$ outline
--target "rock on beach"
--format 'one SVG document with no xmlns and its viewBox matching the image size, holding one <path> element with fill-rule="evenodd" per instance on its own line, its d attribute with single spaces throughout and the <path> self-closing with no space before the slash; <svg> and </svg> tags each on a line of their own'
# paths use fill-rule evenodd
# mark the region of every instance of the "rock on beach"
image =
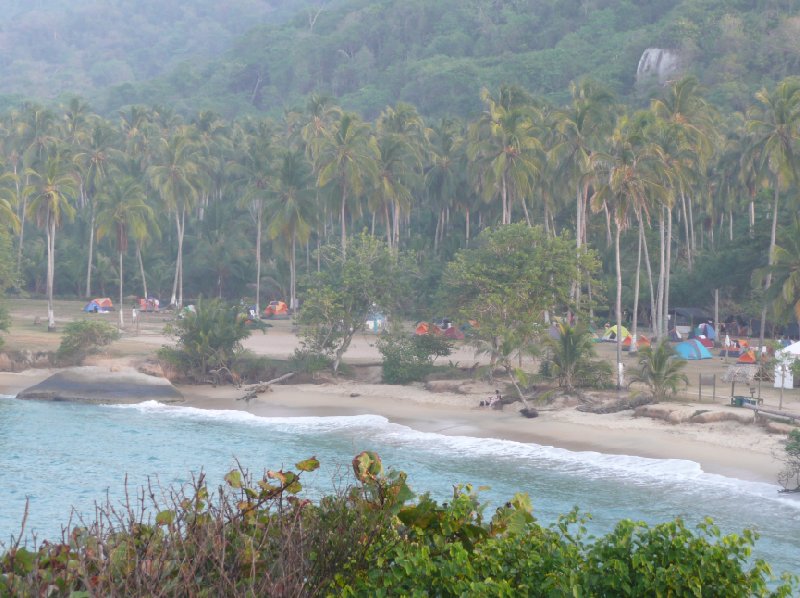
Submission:
<svg viewBox="0 0 800 598">
<path fill-rule="evenodd" d="M 17 394 L 17 399 L 33 399 L 55 401 L 69 401 L 98 404 L 135 403 L 151 400 L 170 403 L 183 401 L 183 396 L 168 380 L 141 373 L 131 367 L 117 367 L 85 366 L 66 369 L 58 372 L 41 382 L 24 390 Z"/>
</svg>

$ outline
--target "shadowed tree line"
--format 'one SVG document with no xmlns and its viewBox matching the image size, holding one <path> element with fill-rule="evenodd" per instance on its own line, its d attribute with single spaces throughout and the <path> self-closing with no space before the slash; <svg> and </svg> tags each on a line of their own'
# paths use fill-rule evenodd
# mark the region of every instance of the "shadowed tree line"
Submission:
<svg viewBox="0 0 800 598">
<path fill-rule="evenodd" d="M 283 299 L 298 306 L 297 278 L 322 268 L 320 246 L 336 243 L 345 256 L 352 236 L 363 232 L 384 239 L 391 252 L 408 254 L 425 279 L 406 304 L 412 313 L 432 304 L 444 264 L 490 226 L 524 223 L 552 239 L 567 231 L 577 252 L 588 246 L 599 254 L 603 273 L 597 283 L 576 270 L 569 299 L 579 305 L 604 307 L 603 286 L 609 291 L 609 318 L 620 324 L 627 310 L 635 332 L 641 317 L 658 338 L 667 335 L 669 307 L 679 301 L 709 306 L 716 290 L 726 313 L 762 313 L 762 320 L 788 321 L 797 317 L 796 254 L 790 225 L 797 213 L 797 145 L 800 132 L 800 81 L 791 78 L 758 93 L 745 113 L 722 114 L 706 101 L 696 79 L 689 77 L 670 83 L 647 109 L 636 110 L 618 103 L 605 87 L 588 79 L 570 86 L 570 101 L 557 107 L 513 85 L 481 92 L 482 113 L 471 122 L 452 118 L 427 123 L 409 103 L 386 107 L 373 122 L 342 109 L 332 99 L 314 95 L 303 110 L 287 112 L 278 120 L 245 118 L 230 122 L 209 111 L 184 120 L 169 108 L 132 106 L 110 120 L 97 115 L 78 97 L 54 111 L 29 103 L 0 117 L 0 147 L 3 220 L 14 239 L 16 286 L 20 292 L 67 296 L 159 296 L 163 304 L 184 305 L 186 297 L 246 298 L 260 309 L 266 299 Z"/>
</svg>

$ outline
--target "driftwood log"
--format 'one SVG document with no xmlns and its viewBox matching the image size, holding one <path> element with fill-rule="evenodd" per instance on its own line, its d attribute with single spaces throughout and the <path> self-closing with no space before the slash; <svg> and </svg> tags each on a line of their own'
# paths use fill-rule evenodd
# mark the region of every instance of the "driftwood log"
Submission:
<svg viewBox="0 0 800 598">
<path fill-rule="evenodd" d="M 257 397 L 258 394 L 261 394 L 270 390 L 270 386 L 284 381 L 294 376 L 294 372 L 290 372 L 267 382 L 260 382 L 254 385 L 245 388 L 245 394 L 237 400 L 242 400 L 249 401 Z"/>
</svg>

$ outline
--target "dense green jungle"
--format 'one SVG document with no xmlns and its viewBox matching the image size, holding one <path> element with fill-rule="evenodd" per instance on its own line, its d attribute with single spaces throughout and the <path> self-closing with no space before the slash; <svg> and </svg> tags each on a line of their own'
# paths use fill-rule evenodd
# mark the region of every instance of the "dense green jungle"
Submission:
<svg viewBox="0 0 800 598">
<path fill-rule="evenodd" d="M 234 300 L 302 299 L 297 280 L 320 267 L 317 249 L 366 230 L 414 262 L 419 280 L 405 304 L 408 316 L 429 317 L 445 309 L 436 303 L 441 277 L 454 257 L 488 227 L 522 221 L 597 252 L 602 262 L 601 284 L 585 289 L 594 312 L 610 320 L 617 304 L 628 315 L 635 307 L 660 331 L 671 304 L 712 308 L 717 296 L 721 315 L 760 320 L 766 304 L 771 325 L 793 323 L 798 294 L 797 161 L 800 82 L 790 77 L 800 53 L 793 31 L 798 25 L 797 2 L 653 2 L 536 0 L 507 2 L 233 2 L 223 6 L 204 1 L 172 5 L 128 1 L 71 3 L 44 0 L 14 4 L 0 18 L 0 42 L 11 51 L 0 64 L 6 92 L 1 120 L 2 198 L 6 260 L 5 286 L 11 293 L 71 297 L 156 295 L 166 305 L 205 295 Z M 666 48 L 681 55 L 680 68 L 664 81 L 637 81 L 637 64 L 645 48 Z M 102 55 L 106 66 L 88 59 Z"/>
</svg>

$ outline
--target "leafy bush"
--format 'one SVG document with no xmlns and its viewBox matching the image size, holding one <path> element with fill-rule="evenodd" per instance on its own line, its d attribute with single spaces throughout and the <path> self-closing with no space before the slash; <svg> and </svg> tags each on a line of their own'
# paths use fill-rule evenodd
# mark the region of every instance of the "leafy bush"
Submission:
<svg viewBox="0 0 800 598">
<path fill-rule="evenodd" d="M 332 358 L 323 353 L 309 349 L 303 344 L 299 349 L 297 347 L 289 359 L 289 369 L 294 372 L 307 374 L 313 376 L 322 371 L 332 368 L 333 362 Z"/>
<path fill-rule="evenodd" d="M 784 490 L 792 492 L 800 492 L 800 430 L 795 429 L 791 431 L 786 440 L 784 446 L 784 454 L 781 458 L 785 465 L 779 474 L 778 479 L 779 483 L 783 486 Z"/>
<path fill-rule="evenodd" d="M 680 388 L 688 384 L 687 375 L 681 371 L 687 363 L 677 355 L 667 340 L 663 340 L 656 346 L 646 348 L 640 351 L 640 355 L 638 363 L 640 369 L 632 375 L 632 382 L 642 383 L 648 387 L 654 400 L 659 401 L 665 400 L 675 395 Z"/>
<path fill-rule="evenodd" d="M 250 351 L 245 350 L 236 354 L 231 369 L 238 377 L 239 380 L 244 383 L 250 383 L 269 380 L 276 377 L 280 368 L 277 364 L 267 357 L 263 356 L 257 355 Z"/>
<path fill-rule="evenodd" d="M 452 344 L 448 339 L 434 335 L 417 335 L 410 337 L 403 334 L 383 334 L 377 341 L 377 347 L 382 356 L 382 378 L 385 383 L 392 384 L 403 384 L 421 380 L 432 371 L 435 357 L 451 355 L 452 349 Z"/>
<path fill-rule="evenodd" d="M 242 350 L 241 341 L 250 335 L 245 318 L 237 306 L 230 306 L 217 299 L 204 301 L 201 297 L 193 310 L 184 310 L 180 318 L 166 327 L 165 332 L 177 340 L 175 347 L 162 347 L 159 351 L 159 357 L 173 365 L 189 379 L 198 382 L 205 381 L 212 370 L 231 369 L 234 360 Z"/>
<path fill-rule="evenodd" d="M 299 497 L 302 476 L 320 466 L 314 457 L 295 464 L 296 471 L 269 471 L 258 481 L 238 469 L 225 475 L 225 486 L 211 493 L 202 475 L 183 490 L 160 493 L 149 487 L 118 510 L 109 506 L 99 509 L 104 523 L 66 530 L 64 543 L 44 542 L 35 552 L 16 545 L 0 557 L 0 595 L 27 596 L 318 596 L 616 596 L 789 596 L 799 589 L 797 577 L 784 574 L 781 581 L 774 580 L 768 563 L 750 557 L 757 535 L 747 529 L 740 535 L 723 536 L 710 520 L 692 531 L 680 519 L 652 526 L 624 519 L 604 537 L 587 536 L 584 519 L 574 510 L 547 528 L 536 521 L 528 495 L 518 494 L 490 514 L 471 486 L 456 487 L 450 500 L 440 505 L 427 494 L 415 498 L 402 472 L 385 473 L 378 455 L 365 451 L 353 458 L 354 485 L 315 503 Z"/>
<path fill-rule="evenodd" d="M 56 354 L 57 362 L 64 364 L 80 364 L 87 356 L 98 353 L 103 348 L 119 338 L 120 334 L 116 327 L 104 321 L 98 320 L 76 320 L 65 325 L 60 344 Z"/>
<path fill-rule="evenodd" d="M 555 376 L 559 386 L 571 392 L 576 386 L 584 386 L 603 387 L 609 383 L 611 375 L 611 368 L 606 362 L 597 359 L 592 335 L 587 329 L 581 326 L 572 327 L 564 323 L 557 324 L 558 338 L 547 337 L 544 342 L 550 352 L 546 367 L 541 367 L 540 371 L 544 374 Z"/>
</svg>

